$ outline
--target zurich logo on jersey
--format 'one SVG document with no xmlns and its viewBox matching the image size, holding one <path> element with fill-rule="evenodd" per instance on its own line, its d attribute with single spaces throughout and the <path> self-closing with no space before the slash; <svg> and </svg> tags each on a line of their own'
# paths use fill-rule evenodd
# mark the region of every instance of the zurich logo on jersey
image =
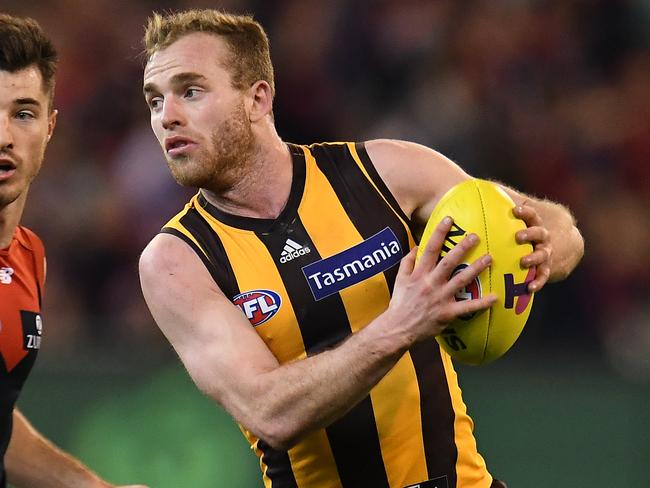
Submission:
<svg viewBox="0 0 650 488">
<path fill-rule="evenodd" d="M 337 254 L 310 264 L 301 268 L 316 301 L 322 299 L 389 269 L 400 261 L 404 254 L 398 239 L 390 228 L 386 228 L 362 242 Z"/>
<path fill-rule="evenodd" d="M 280 295 L 274 291 L 262 289 L 257 289 L 241 293 L 235 296 L 232 301 L 246 316 L 253 326 L 257 326 L 262 324 L 270 319 L 279 311 L 282 301 Z"/>
</svg>

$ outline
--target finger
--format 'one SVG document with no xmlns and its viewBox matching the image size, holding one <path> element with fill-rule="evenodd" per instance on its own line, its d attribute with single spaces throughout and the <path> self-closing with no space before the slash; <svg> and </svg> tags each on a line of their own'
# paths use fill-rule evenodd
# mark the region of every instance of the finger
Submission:
<svg viewBox="0 0 650 488">
<path fill-rule="evenodd" d="M 550 277 L 550 267 L 548 264 L 544 264 L 544 265 L 537 267 L 535 277 L 528 285 L 529 292 L 537 292 L 543 288 L 543 287 L 548 281 Z"/>
<path fill-rule="evenodd" d="M 453 223 L 453 219 L 451 217 L 447 216 L 437 225 L 429 240 L 426 244 L 418 263 L 418 268 L 428 271 L 436 265 L 442 246 Z"/>
<path fill-rule="evenodd" d="M 544 242 L 548 241 L 549 237 L 549 233 L 547 229 L 543 227 L 537 226 L 533 226 L 519 231 L 515 234 L 516 242 L 520 244 L 527 243 L 535 243 Z"/>
<path fill-rule="evenodd" d="M 433 275 L 434 279 L 443 282 L 447 282 L 450 278 L 452 272 L 463 260 L 470 250 L 478 244 L 479 238 L 476 234 L 470 233 L 445 255 L 445 256 L 437 265 L 433 270 L 434 274 Z"/>
<path fill-rule="evenodd" d="M 516 206 L 513 210 L 515 217 L 519 218 L 525 222 L 528 227 L 537 226 L 541 226 L 543 222 L 536 210 L 533 207 L 525 205 Z"/>
<path fill-rule="evenodd" d="M 452 316 L 452 320 L 459 317 L 481 311 L 489 308 L 497 302 L 497 298 L 496 294 L 489 294 L 480 298 L 476 299 L 458 301 L 450 305 L 449 311 Z"/>
<path fill-rule="evenodd" d="M 545 247 L 538 246 L 532 253 L 522 257 L 520 261 L 520 265 L 525 268 L 529 268 L 541 266 L 543 264 L 548 263 L 550 256 L 549 250 Z"/>
<path fill-rule="evenodd" d="M 482 256 L 451 278 L 445 286 L 447 292 L 453 295 L 455 295 L 457 291 L 463 289 L 479 276 L 481 272 L 487 268 L 491 264 L 492 260 L 490 255 L 487 254 Z"/>
</svg>

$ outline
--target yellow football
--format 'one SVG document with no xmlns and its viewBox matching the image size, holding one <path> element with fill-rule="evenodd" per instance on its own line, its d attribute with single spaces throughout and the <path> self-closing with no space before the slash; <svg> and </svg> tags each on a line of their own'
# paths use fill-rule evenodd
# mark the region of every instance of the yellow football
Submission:
<svg viewBox="0 0 650 488">
<path fill-rule="evenodd" d="M 520 258 L 532 252 L 532 244 L 517 244 L 514 233 L 526 227 L 525 223 L 513 215 L 514 202 L 498 185 L 484 180 L 470 179 L 451 188 L 440 200 L 431 215 L 422 236 L 418 251 L 418 258 L 436 227 L 445 216 L 452 216 L 454 223 L 444 242 L 441 252 L 441 258 L 463 239 L 468 233 L 476 233 L 481 240 L 464 259 L 464 263 L 456 267 L 455 274 L 485 253 L 492 255 L 492 264 L 480 274 L 475 281 L 456 294 L 456 300 L 472 299 L 492 293 L 497 295 L 498 301 L 489 309 L 454 320 L 436 339 L 439 343 L 454 359 L 466 364 L 477 365 L 488 363 L 502 356 L 515 342 L 524 328 L 532 306 L 533 296 L 527 290 L 528 283 L 534 279 L 535 270 L 520 267 Z"/>
</svg>

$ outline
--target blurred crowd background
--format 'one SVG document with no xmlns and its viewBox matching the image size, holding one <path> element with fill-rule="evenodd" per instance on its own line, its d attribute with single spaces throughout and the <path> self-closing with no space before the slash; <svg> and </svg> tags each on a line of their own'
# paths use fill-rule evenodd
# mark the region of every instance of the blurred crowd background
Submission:
<svg viewBox="0 0 650 488">
<path fill-rule="evenodd" d="M 142 97 L 142 27 L 151 11 L 214 7 L 254 15 L 268 30 L 276 73 L 275 122 L 283 139 L 297 143 L 389 137 L 416 141 L 443 152 L 475 176 L 494 178 L 526 192 L 564 203 L 573 210 L 586 241 L 586 258 L 568 281 L 547 288 L 537 298 L 529 324 L 514 351 L 495 366 L 493 381 L 506 380 L 521 367 L 590 364 L 566 390 L 602 375 L 649 401 L 650 373 L 650 129 L 650 3 L 644 0 L 270 0 L 228 1 L 176 0 L 0 0 L 0 11 L 36 18 L 57 44 L 61 59 L 54 102 L 60 113 L 41 176 L 33 185 L 24 222 L 42 236 L 48 251 L 48 284 L 45 297 L 46 338 L 35 382 L 57 372 L 95 372 L 91 378 L 145 372 L 151 378 L 178 361 L 150 317 L 140 293 L 137 271 L 138 252 L 192 194 L 174 184 L 149 126 L 148 111 Z M 640 409 L 631 430 L 648 433 L 647 409 Z M 489 370 L 465 373 L 476 385 L 491 381 Z M 649 444 L 623 439 L 630 451 Z M 481 414 L 480 397 L 469 406 Z M 603 419 L 594 419 L 593 429 L 603 429 Z M 593 398 L 607 398 L 612 392 L 595 392 Z M 227 486 L 256 486 L 247 482 Z M 518 486 L 544 486 L 538 482 Z"/>
</svg>

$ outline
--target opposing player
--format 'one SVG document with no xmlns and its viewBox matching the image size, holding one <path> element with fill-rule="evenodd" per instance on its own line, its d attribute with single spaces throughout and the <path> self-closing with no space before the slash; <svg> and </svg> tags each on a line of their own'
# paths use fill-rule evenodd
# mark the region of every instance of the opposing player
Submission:
<svg viewBox="0 0 650 488">
<path fill-rule="evenodd" d="M 45 281 L 45 253 L 40 239 L 30 230 L 19 225 L 26 201 L 29 186 L 41 167 L 45 149 L 55 127 L 57 112 L 52 106 L 57 58 L 54 47 L 34 20 L 0 14 L 0 487 L 6 486 L 7 481 L 19 488 L 108 488 L 113 487 L 71 456 L 56 447 L 37 432 L 14 405 L 40 349 L 44 323 L 41 313 L 41 302 Z"/>
<path fill-rule="evenodd" d="M 181 184 L 201 189 L 145 248 L 139 264 L 144 295 L 156 322 L 173 345 L 197 386 L 233 415 L 259 457 L 266 487 L 424 488 L 505 486 L 491 477 L 478 451 L 450 357 L 440 350 L 434 338 L 454 317 L 491 306 L 494 296 L 456 303 L 454 295 L 491 263 L 485 255 L 450 280 L 451 272 L 478 239 L 471 234 L 438 262 L 436 258 L 452 221 L 442 220 L 417 266 L 413 262 L 419 235 L 437 201 L 451 186 L 469 177 L 461 168 L 435 151 L 412 143 L 387 140 L 302 146 L 285 143 L 276 133 L 272 113 L 274 82 L 267 38 L 261 26 L 248 17 L 203 10 L 151 17 L 145 33 L 144 95 L 150 110 L 152 128 L 165 153 L 172 175 Z M 561 206 L 507 190 L 518 205 L 514 213 L 529 225 L 513 239 L 534 244 L 534 252 L 523 259 L 523 266 L 536 268 L 537 276 L 529 288 L 538 292 L 548 280 L 560 280 L 569 274 L 582 256 L 582 240 L 569 212 Z"/>
</svg>

